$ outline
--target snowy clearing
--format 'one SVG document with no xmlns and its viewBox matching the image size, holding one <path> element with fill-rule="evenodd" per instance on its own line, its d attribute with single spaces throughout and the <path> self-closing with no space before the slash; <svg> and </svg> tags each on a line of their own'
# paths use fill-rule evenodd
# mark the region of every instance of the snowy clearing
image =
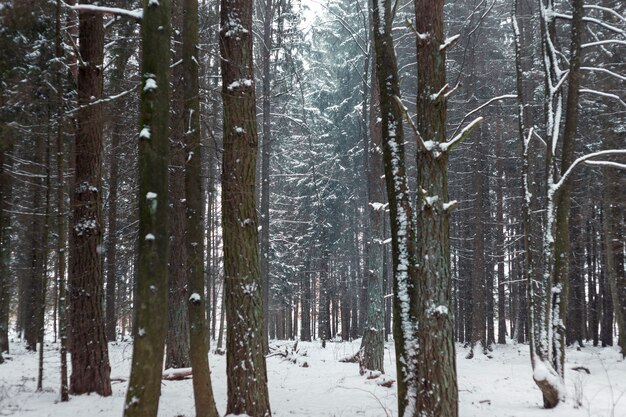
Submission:
<svg viewBox="0 0 626 417">
<path fill-rule="evenodd" d="M 499 346 L 487 357 L 478 354 L 474 359 L 464 359 L 467 351 L 457 344 L 457 361 L 460 397 L 460 417 L 529 417 L 539 416 L 562 417 L 626 417 L 626 363 L 614 348 L 586 347 L 580 351 L 568 348 L 566 382 L 569 399 L 554 410 L 543 410 L 540 394 L 533 381 L 527 345 L 510 344 Z M 334 417 L 345 416 L 397 416 L 395 383 L 391 389 L 380 386 L 375 381 L 358 375 L 358 364 L 338 362 L 339 360 L 356 352 L 360 344 L 358 340 L 350 343 L 328 343 L 326 349 L 322 349 L 319 342 L 297 344 L 299 355 L 287 359 L 278 356 L 268 357 L 268 376 L 273 415 L 277 417 L 289 416 Z M 59 356 L 54 345 L 48 345 L 45 355 L 44 393 L 35 392 L 38 354 L 26 352 L 21 344 L 12 343 L 8 362 L 0 366 L 0 416 L 41 417 L 121 416 L 130 368 L 132 347 L 130 343 L 116 343 L 110 345 L 113 386 L 113 397 L 101 398 L 96 395 L 73 396 L 68 404 L 58 402 Z M 161 417 L 194 416 L 191 380 L 177 381 L 163 381 L 159 413 Z M 224 413 L 226 401 L 225 356 L 210 355 L 214 388 L 219 412 Z M 385 378 L 395 379 L 395 356 L 392 343 L 386 343 Z M 294 342 L 272 342 L 272 345 L 291 352 Z M 582 406 L 575 408 L 576 388 L 582 386 Z M 571 370 L 580 366 L 587 368 L 591 374 Z"/>
</svg>

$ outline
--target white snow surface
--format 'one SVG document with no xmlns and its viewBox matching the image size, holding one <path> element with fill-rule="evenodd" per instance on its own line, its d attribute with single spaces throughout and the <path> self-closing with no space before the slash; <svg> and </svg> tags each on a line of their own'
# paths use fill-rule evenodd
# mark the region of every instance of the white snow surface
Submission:
<svg viewBox="0 0 626 417">
<path fill-rule="evenodd" d="M 474 359 L 465 359 L 466 349 L 456 344 L 461 417 L 626 417 L 626 363 L 614 348 L 585 347 L 580 351 L 571 348 L 567 352 L 566 375 L 567 401 L 553 410 L 543 410 L 540 392 L 533 381 L 528 346 L 514 344 L 510 340 L 506 346 L 497 346 L 490 356 L 477 355 Z M 357 364 L 339 363 L 339 359 L 355 353 L 360 347 L 360 339 L 353 342 L 331 342 L 323 350 L 318 342 L 299 342 L 300 364 L 305 360 L 309 367 L 302 367 L 276 356 L 268 358 L 269 392 L 273 415 L 277 417 L 298 416 L 302 417 L 359 416 L 374 417 L 397 416 L 396 383 L 391 389 L 379 386 L 376 379 L 369 380 L 359 375 Z M 72 396 L 67 404 L 58 402 L 59 368 L 58 344 L 48 343 L 45 348 L 44 392 L 36 392 L 37 353 L 27 353 L 23 344 L 11 341 L 7 363 L 0 365 L 0 416 L 33 417 L 64 417 L 87 416 L 118 417 L 122 415 L 131 363 L 132 347 L 131 342 L 117 342 L 109 345 L 113 395 L 104 399 L 95 395 Z M 158 417 L 194 416 L 192 380 L 163 381 Z M 225 414 L 226 394 L 225 356 L 210 354 L 213 386 L 220 415 Z M 396 379 L 393 342 L 388 342 L 385 351 L 385 374 L 381 378 Z M 574 388 L 577 383 L 582 387 L 582 406 L 574 409 Z M 295 342 L 272 342 L 271 345 L 290 350 Z M 571 370 L 576 366 L 585 366 L 591 371 L 591 375 Z"/>
</svg>

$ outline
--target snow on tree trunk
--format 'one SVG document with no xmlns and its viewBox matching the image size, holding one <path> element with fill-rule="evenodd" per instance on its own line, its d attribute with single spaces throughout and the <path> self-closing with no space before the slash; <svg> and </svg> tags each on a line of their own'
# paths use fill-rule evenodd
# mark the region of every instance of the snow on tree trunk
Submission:
<svg viewBox="0 0 626 417">
<path fill-rule="evenodd" d="M 419 332 L 418 383 L 418 408 L 416 416 L 458 416 L 458 391 L 456 373 L 452 300 L 452 279 L 450 269 L 449 230 L 449 216 L 454 203 L 448 202 L 448 152 L 468 134 L 481 120 L 476 120 L 463 129 L 462 133 L 444 145 L 446 129 L 447 97 L 444 93 L 446 88 L 445 53 L 443 27 L 443 0 L 415 0 L 417 43 L 417 68 L 418 74 L 416 128 L 424 142 L 432 145 L 419 147 L 417 157 L 417 180 L 418 200 L 416 229 L 419 231 L 417 245 L 419 312 L 418 319 L 421 327 Z"/>
<path fill-rule="evenodd" d="M 227 414 L 247 414 L 254 417 L 271 416 L 267 384 L 267 375 L 263 341 L 264 323 L 264 311 L 259 259 L 258 224 L 256 207 L 257 131 L 253 57 L 252 2 L 241 0 L 222 0 L 220 14 L 220 51 L 221 55 L 224 147 L 223 158 L 222 189 L 223 237 L 225 276 L 225 294 L 227 329 L 227 379 L 228 391 Z"/>
<path fill-rule="evenodd" d="M 386 185 L 390 214 L 394 290 L 393 313 L 394 317 L 393 330 L 397 358 L 396 363 L 398 379 L 398 405 L 399 415 L 409 417 L 418 416 L 418 342 L 417 338 L 418 324 L 417 272 L 415 256 L 415 231 L 406 174 L 404 147 L 404 133 L 402 123 L 402 112 L 395 100 L 400 94 L 396 56 L 393 45 L 391 4 L 389 0 L 374 2 L 373 13 L 377 82 L 380 92 L 380 100 L 383 155 Z"/>
<path fill-rule="evenodd" d="M 168 254 L 169 248 L 168 215 L 169 114 L 170 14 L 170 0 L 144 0 L 141 30 L 142 57 L 141 66 L 141 98 L 139 131 L 143 132 L 139 137 L 139 238 L 137 268 L 135 334 L 131 372 L 124 413 L 124 417 L 157 417 L 161 384 L 164 344 L 167 333 L 168 277 Z"/>
<path fill-rule="evenodd" d="M 79 27 L 78 108 L 76 118 L 75 159 L 75 173 L 72 206 L 73 227 L 70 242 L 69 299 L 70 307 L 71 350 L 72 372 L 70 379 L 70 393 L 77 394 L 95 392 L 104 396 L 111 396 L 110 369 L 102 308 L 103 294 L 102 255 L 102 133 L 103 129 L 102 104 L 91 104 L 95 100 L 101 99 L 103 94 L 103 64 L 104 32 L 102 15 L 81 12 L 79 19 Z M 91 0 L 80 3 L 92 4 Z"/>
<path fill-rule="evenodd" d="M 213 391 L 208 360 L 209 343 L 206 309 L 204 269 L 205 239 L 204 231 L 202 181 L 199 79 L 198 44 L 198 0 L 184 0 L 183 5 L 182 42 L 182 90 L 184 102 L 184 135 L 186 148 L 185 181 L 186 215 L 185 243 L 187 255 L 186 274 L 188 281 L 187 294 L 189 325 L 190 359 L 193 372 L 193 383 L 196 417 L 218 417 Z"/>
</svg>

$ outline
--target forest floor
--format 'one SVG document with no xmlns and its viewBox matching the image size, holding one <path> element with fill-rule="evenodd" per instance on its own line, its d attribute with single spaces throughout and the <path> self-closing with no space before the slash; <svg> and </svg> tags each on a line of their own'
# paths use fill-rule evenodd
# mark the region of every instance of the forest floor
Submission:
<svg viewBox="0 0 626 417">
<path fill-rule="evenodd" d="M 460 416 L 465 417 L 626 417 L 626 363 L 614 348 L 585 347 L 581 350 L 569 349 L 567 353 L 567 375 L 568 400 L 553 410 L 541 409 L 541 396 L 532 379 L 527 345 L 510 344 L 498 347 L 488 356 L 478 355 L 473 359 L 466 359 L 467 350 L 457 345 L 460 404 Z M 319 342 L 298 344 L 298 353 L 285 358 L 276 354 L 268 359 L 269 392 L 274 417 L 295 416 L 309 417 L 397 416 L 395 383 L 390 389 L 377 384 L 378 379 L 369 380 L 359 375 L 357 364 L 339 362 L 340 359 L 351 355 L 359 349 L 360 340 L 349 343 L 328 343 L 326 349 L 322 349 Z M 49 345 L 45 352 L 44 392 L 35 392 L 38 355 L 26 352 L 20 343 L 12 343 L 8 362 L 0 366 L 0 416 L 39 417 L 121 417 L 130 368 L 132 349 L 131 343 L 115 343 L 110 345 L 113 385 L 113 396 L 102 399 L 95 395 L 72 397 L 68 403 L 58 403 L 59 356 L 55 345 Z M 191 380 L 163 381 L 159 417 L 194 416 Z M 225 356 L 210 354 L 214 390 L 219 411 L 224 414 L 226 401 Z M 386 379 L 395 379 L 393 344 L 387 343 L 385 353 Z M 273 347 L 290 353 L 295 342 L 272 342 Z M 571 369 L 578 366 L 585 366 L 591 373 L 578 372 Z M 577 397 L 582 405 L 575 406 Z"/>
</svg>

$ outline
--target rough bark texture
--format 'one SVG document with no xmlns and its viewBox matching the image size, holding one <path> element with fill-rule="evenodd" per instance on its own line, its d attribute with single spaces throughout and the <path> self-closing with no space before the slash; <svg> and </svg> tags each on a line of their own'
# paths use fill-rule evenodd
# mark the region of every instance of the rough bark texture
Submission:
<svg viewBox="0 0 626 417">
<path fill-rule="evenodd" d="M 368 149 L 368 171 L 367 175 L 368 189 L 369 242 L 366 243 L 367 247 L 366 263 L 368 299 L 367 310 L 367 322 L 364 332 L 362 345 L 363 353 L 360 365 L 360 371 L 371 370 L 384 372 L 384 321 L 383 262 L 384 250 L 383 246 L 384 236 L 385 206 L 384 184 L 382 178 L 384 174 L 382 148 L 382 133 L 380 124 L 378 120 L 380 116 L 380 92 L 375 68 L 376 62 L 372 60 L 370 128 L 370 143 Z"/>
<path fill-rule="evenodd" d="M 258 147 L 256 117 L 252 41 L 252 2 L 241 0 L 222 0 L 220 14 L 220 47 L 221 57 L 224 143 L 222 189 L 222 210 L 224 245 L 226 318 L 228 323 L 227 332 L 227 379 L 228 391 L 227 414 L 247 414 L 253 417 L 265 417 L 271 415 L 267 385 L 267 373 L 263 348 L 264 310 L 259 260 L 258 225 L 255 194 L 256 180 L 256 163 Z"/>
<path fill-rule="evenodd" d="M 108 341 L 116 341 L 117 318 L 116 311 L 117 265 L 118 204 L 118 196 L 120 144 L 120 140 L 124 134 L 125 126 L 123 116 L 119 110 L 120 106 L 126 106 L 125 102 L 121 104 L 116 100 L 110 108 L 109 119 L 112 124 L 111 133 L 111 150 L 109 166 L 109 188 L 107 221 L 108 227 L 106 249 L 106 333 Z M 122 87 L 128 61 L 133 53 L 129 40 L 133 34 L 135 28 L 133 22 L 124 21 L 117 24 L 124 25 L 120 32 L 121 38 L 116 41 L 113 50 L 114 56 L 112 61 L 113 67 L 110 79 L 110 86 L 111 94 L 118 94 L 122 92 Z M 118 7 L 123 7 L 127 3 L 122 0 L 117 0 Z"/>
<path fill-rule="evenodd" d="M 626 277 L 624 265 L 624 237 L 623 233 L 624 227 L 624 196 L 623 191 L 626 186 L 626 178 L 615 169 L 606 167 L 605 178 L 607 201 L 605 205 L 603 220 L 605 247 L 605 256 L 606 274 L 609 281 L 618 333 L 617 345 L 621 348 L 622 355 L 626 357 Z M 612 144 L 617 145 L 619 140 L 616 133 L 611 139 Z M 616 149 L 617 146 L 610 146 Z"/>
<path fill-rule="evenodd" d="M 269 316 L 269 289 L 270 283 L 269 278 L 270 222 L 270 168 L 271 146 L 271 85 L 270 60 L 272 45 L 272 24 L 274 5 L 274 0 L 265 0 L 264 4 L 263 19 L 262 68 L 262 136 L 261 159 L 261 215 L 260 266 L 263 290 L 264 310 L 264 318 Z M 269 353 L 267 322 L 264 331 L 264 353 Z"/>
<path fill-rule="evenodd" d="M 185 136 L 187 154 L 185 171 L 186 225 L 185 239 L 187 252 L 188 302 L 190 355 L 192 370 L 196 417 L 218 417 L 212 388 L 208 358 L 208 332 L 205 303 L 204 254 L 205 253 L 202 185 L 200 111 L 197 49 L 198 39 L 198 0 L 184 0 L 182 33 L 183 39 L 182 63 L 184 103 Z"/>
<path fill-rule="evenodd" d="M 397 62 L 392 35 L 393 20 L 390 0 L 373 3 L 374 34 L 377 80 L 380 92 L 381 122 L 384 164 L 387 195 L 389 203 L 392 252 L 394 299 L 393 304 L 393 332 L 395 343 L 398 386 L 398 405 L 399 415 L 411 417 L 419 415 L 417 411 L 418 390 L 417 350 L 418 346 L 417 333 L 418 304 L 417 291 L 417 272 L 415 256 L 415 231 L 406 175 L 404 147 L 404 133 L 402 125 L 402 110 L 396 101 L 400 96 Z M 384 10 L 378 9 L 383 4 Z"/>
<path fill-rule="evenodd" d="M 449 227 L 450 208 L 443 205 L 448 203 L 448 152 L 440 152 L 436 147 L 431 150 L 420 148 L 417 157 L 417 178 L 418 202 L 416 227 L 419 231 L 417 245 L 419 318 L 418 396 L 416 416 L 458 416 L 458 393 L 456 373 L 452 300 L 452 279 L 450 270 Z M 439 47 L 445 42 L 443 31 L 443 0 L 415 0 L 416 31 L 427 36 L 417 36 L 417 62 L 418 76 L 416 126 L 423 139 L 437 144 L 445 142 L 447 99 L 444 95 L 433 101 L 432 95 L 442 90 L 446 83 L 445 50 Z"/>
<path fill-rule="evenodd" d="M 556 216 L 555 221 L 554 266 L 554 275 L 553 286 L 561 289 L 558 306 L 554 304 L 553 308 L 559 308 L 558 316 L 564 323 L 554 323 L 555 328 L 553 337 L 556 344 L 552 349 L 559 352 L 554 357 L 554 366 L 562 377 L 564 377 L 566 332 L 568 310 L 570 250 L 569 225 L 572 183 L 571 177 L 555 195 Z M 568 86 L 561 158 L 560 176 L 564 174 L 573 163 L 579 112 L 578 105 L 582 75 L 580 69 L 581 64 L 583 25 L 583 8 L 584 0 L 572 0 L 573 16 L 571 31 L 571 41 L 569 61 Z M 554 123 L 561 123 L 557 119 Z"/>
<path fill-rule="evenodd" d="M 39 137 L 36 141 L 36 145 L 33 158 L 35 163 L 34 174 L 38 176 L 32 180 L 36 187 L 33 191 L 32 207 L 37 214 L 31 217 L 29 236 L 31 240 L 31 267 L 28 275 L 25 292 L 26 296 L 23 300 L 25 312 L 24 335 L 27 350 L 36 351 L 38 338 L 41 326 L 43 326 L 44 313 L 41 294 L 44 290 L 44 258 L 46 254 L 42 241 L 42 236 L 45 232 L 44 228 L 45 222 L 41 208 L 45 203 L 41 190 L 45 190 L 44 172 L 42 168 L 45 164 L 44 155 L 46 146 L 45 137 Z"/>
<path fill-rule="evenodd" d="M 502 143 L 503 139 L 501 136 L 496 142 L 495 148 L 496 156 L 496 220 L 497 234 L 496 245 L 497 267 L 498 319 L 498 333 L 497 344 L 506 344 L 506 335 L 507 331 L 506 326 L 505 293 L 505 234 L 504 211 L 503 192 L 504 174 L 502 166 Z"/>
<path fill-rule="evenodd" d="M 10 297 L 9 262 L 10 256 L 8 227 L 9 229 L 9 217 L 5 210 L 10 199 L 11 191 L 11 178 L 5 167 L 8 162 L 5 158 L 11 147 L 9 137 L 4 135 L 5 132 L 0 131 L 0 363 L 3 363 L 2 352 L 9 352 L 8 328 L 9 324 L 9 307 Z"/>
<path fill-rule="evenodd" d="M 474 218 L 476 222 L 473 228 L 473 241 L 472 278 L 471 282 L 472 294 L 472 313 L 470 339 L 470 351 L 466 358 L 473 358 L 476 349 L 481 353 L 486 353 L 487 344 L 485 326 L 486 321 L 485 300 L 485 278 L 486 272 L 485 261 L 485 224 L 483 220 L 485 216 L 485 208 L 484 204 L 485 192 L 485 157 L 481 137 L 476 144 L 477 157 L 473 181 L 474 190 Z"/>
<path fill-rule="evenodd" d="M 168 269 L 169 289 L 168 307 L 169 317 L 168 333 L 166 343 L 166 353 L 165 368 L 185 368 L 190 366 L 189 349 L 189 324 L 187 295 L 187 256 L 185 232 L 186 213 L 185 190 L 185 164 L 186 158 L 184 146 L 184 138 L 188 123 L 185 118 L 183 92 L 185 88 L 184 84 L 182 64 L 173 66 L 171 78 L 172 93 L 170 101 L 171 126 L 170 135 L 169 174 L 169 212 L 168 216 L 170 240 Z M 181 35 L 183 12 L 183 0 L 172 0 L 173 52 L 173 62 L 179 62 L 182 58 L 182 39 Z"/>
<path fill-rule="evenodd" d="M 164 344 L 167 332 L 168 274 L 167 262 L 169 241 L 168 224 L 168 174 L 169 133 L 168 129 L 169 113 L 169 80 L 170 0 L 161 0 L 157 3 L 144 0 L 141 30 L 142 57 L 141 66 L 141 95 L 139 147 L 139 233 L 135 309 L 135 334 L 131 372 L 124 413 L 124 417 L 156 417 L 160 397 Z"/>
<path fill-rule="evenodd" d="M 72 373 L 70 379 L 70 393 L 77 394 L 95 392 L 103 396 L 111 395 L 110 370 L 102 307 L 103 301 L 102 246 L 102 134 L 103 128 L 102 105 L 89 103 L 102 98 L 103 86 L 103 53 L 104 33 L 101 15 L 81 13 L 79 19 L 79 48 L 80 56 L 78 72 L 78 109 L 76 119 L 77 127 L 75 139 L 75 174 L 72 204 L 72 218 L 73 226 L 70 242 L 70 259 L 69 282 Z M 82 4 L 91 4 L 92 0 L 85 0 Z"/>
</svg>

